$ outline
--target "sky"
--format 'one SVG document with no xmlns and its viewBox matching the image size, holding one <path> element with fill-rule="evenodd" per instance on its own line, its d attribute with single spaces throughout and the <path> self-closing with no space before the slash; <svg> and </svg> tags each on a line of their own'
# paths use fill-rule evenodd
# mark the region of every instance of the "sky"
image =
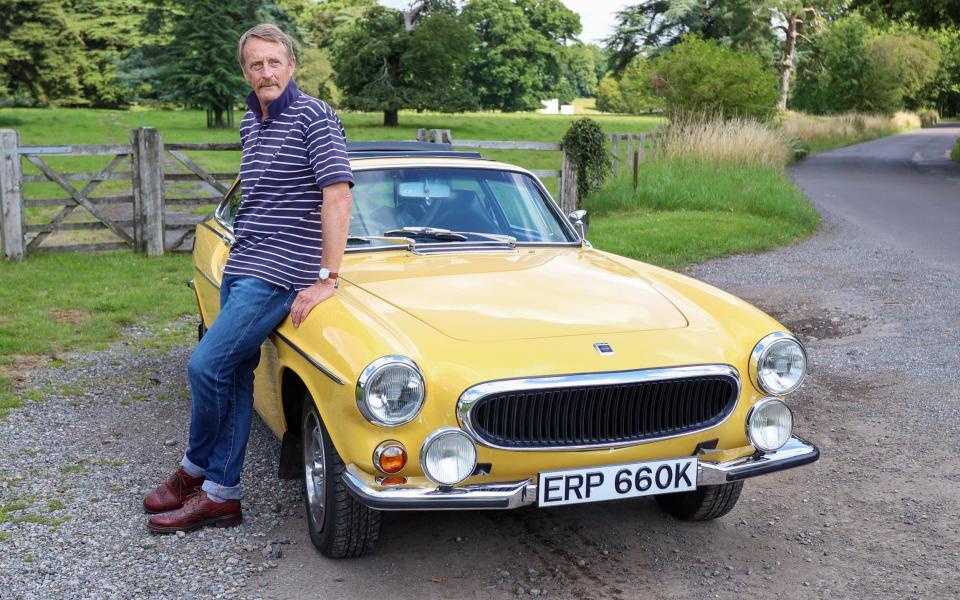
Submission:
<svg viewBox="0 0 960 600">
<path fill-rule="evenodd" d="M 610 34 L 614 25 L 616 12 L 626 6 L 637 3 L 637 0 L 561 0 L 568 8 L 580 15 L 583 30 L 580 37 L 581 42 L 600 44 L 603 38 Z M 379 0 L 381 4 L 395 8 L 407 8 L 410 4 L 410 0 Z"/>
</svg>

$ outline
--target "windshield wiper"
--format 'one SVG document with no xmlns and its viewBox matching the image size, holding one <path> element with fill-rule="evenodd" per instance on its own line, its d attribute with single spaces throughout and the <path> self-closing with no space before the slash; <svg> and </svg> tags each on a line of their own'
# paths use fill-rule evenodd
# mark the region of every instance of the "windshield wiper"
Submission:
<svg viewBox="0 0 960 600">
<path fill-rule="evenodd" d="M 408 236 L 418 238 L 424 238 L 435 239 L 441 241 L 467 241 L 468 237 L 462 233 L 454 232 L 448 229 L 428 227 L 404 227 L 401 229 L 396 229 L 385 231 L 384 234 L 388 236 L 394 235 L 399 236 Z"/>
<path fill-rule="evenodd" d="M 347 238 L 348 243 L 352 242 L 369 244 L 375 241 L 380 242 L 384 242 L 398 244 L 409 246 L 414 243 L 414 240 L 409 237 L 374 236 L 358 236 L 352 235 Z"/>
</svg>

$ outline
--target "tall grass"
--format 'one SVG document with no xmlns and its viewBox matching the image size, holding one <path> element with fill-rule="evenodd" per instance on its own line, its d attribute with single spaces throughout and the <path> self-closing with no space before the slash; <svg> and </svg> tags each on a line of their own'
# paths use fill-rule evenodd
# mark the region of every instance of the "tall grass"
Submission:
<svg viewBox="0 0 960 600">
<path fill-rule="evenodd" d="M 790 138 L 782 129 L 771 124 L 748 118 L 737 117 L 726 119 L 716 117 L 712 118 L 686 118 L 676 119 L 667 130 L 667 157 L 686 160 L 699 160 L 738 167 L 747 166 L 783 167 L 791 157 Z"/>
<path fill-rule="evenodd" d="M 791 112 L 783 120 L 782 128 L 788 137 L 799 139 L 814 151 L 818 151 L 895 134 L 901 131 L 921 127 L 921 117 L 914 112 L 898 112 L 891 116 L 876 115 L 864 113 L 849 113 L 831 116 L 815 116 Z"/>
</svg>

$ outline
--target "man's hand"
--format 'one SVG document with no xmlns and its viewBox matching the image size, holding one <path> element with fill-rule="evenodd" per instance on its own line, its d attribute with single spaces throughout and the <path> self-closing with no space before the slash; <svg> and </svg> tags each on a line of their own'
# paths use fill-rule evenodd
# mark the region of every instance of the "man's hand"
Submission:
<svg viewBox="0 0 960 600">
<path fill-rule="evenodd" d="M 318 281 L 309 287 L 302 290 L 298 293 L 291 308 L 290 315 L 293 324 L 296 329 L 304 321 L 315 306 L 328 299 L 334 295 L 335 286 L 333 280 L 328 280 L 325 282 Z"/>
</svg>

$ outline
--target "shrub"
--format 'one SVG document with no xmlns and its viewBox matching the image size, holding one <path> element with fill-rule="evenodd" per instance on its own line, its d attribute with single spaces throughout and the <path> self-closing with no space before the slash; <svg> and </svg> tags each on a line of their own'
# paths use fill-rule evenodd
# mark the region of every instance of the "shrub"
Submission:
<svg viewBox="0 0 960 600">
<path fill-rule="evenodd" d="M 577 192 L 579 198 L 584 198 L 589 193 L 600 189 L 609 174 L 610 165 L 608 153 L 605 146 L 605 137 L 598 123 L 588 118 L 583 118 L 575 121 L 564 135 L 561 144 L 575 167 L 577 175 Z"/>
<path fill-rule="evenodd" d="M 668 111 L 680 114 L 701 113 L 746 117 L 763 120 L 775 114 L 778 97 L 777 74 L 763 66 L 760 58 L 752 54 L 724 47 L 713 41 L 707 41 L 695 36 L 687 36 L 675 47 L 663 53 L 651 62 L 653 85 L 659 95 L 664 98 Z"/>
<path fill-rule="evenodd" d="M 951 159 L 956 162 L 960 162 L 960 137 L 955 142 L 951 152 Z"/>
<path fill-rule="evenodd" d="M 935 109 L 927 108 L 917 112 L 922 127 L 929 127 L 938 124 L 940 120 L 940 115 Z"/>
<path fill-rule="evenodd" d="M 855 15 L 832 22 L 829 28 L 814 37 L 812 46 L 800 56 L 791 107 L 796 109 L 819 114 L 853 112 L 865 112 L 891 115 L 906 104 L 916 106 L 922 91 L 936 76 L 942 53 L 937 43 L 906 32 L 878 34 L 872 31 L 862 17 Z"/>
<path fill-rule="evenodd" d="M 619 82 L 610 75 L 605 75 L 598 85 L 596 100 L 596 108 L 601 111 L 615 113 L 624 113 L 628 111 L 621 91 Z"/>
</svg>

